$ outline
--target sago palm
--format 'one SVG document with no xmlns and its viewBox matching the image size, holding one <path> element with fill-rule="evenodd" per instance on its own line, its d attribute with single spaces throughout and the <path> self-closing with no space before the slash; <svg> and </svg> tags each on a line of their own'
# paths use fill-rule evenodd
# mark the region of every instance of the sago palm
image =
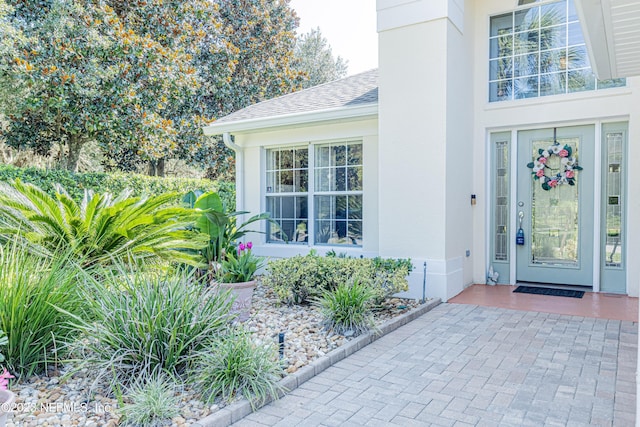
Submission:
<svg viewBox="0 0 640 427">
<path fill-rule="evenodd" d="M 123 191 L 117 198 L 108 193 L 98 195 L 86 190 L 81 204 L 76 203 L 60 185 L 56 189 L 56 197 L 51 196 L 36 186 L 16 180 L 13 184 L 0 183 L 0 240 L 22 238 L 51 254 L 61 250 L 71 250 L 83 265 L 105 264 L 116 258 L 180 261 L 195 265 L 199 262 L 188 250 L 199 249 L 206 245 L 208 239 L 202 234 L 189 230 L 194 220 L 194 211 L 171 203 L 178 198 L 177 192 L 145 197 L 132 197 L 130 191 Z"/>
</svg>

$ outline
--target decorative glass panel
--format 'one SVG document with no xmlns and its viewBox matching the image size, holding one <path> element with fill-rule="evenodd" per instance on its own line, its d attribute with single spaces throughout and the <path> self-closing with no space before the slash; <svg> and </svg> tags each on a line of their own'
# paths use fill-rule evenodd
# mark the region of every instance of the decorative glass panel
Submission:
<svg viewBox="0 0 640 427">
<path fill-rule="evenodd" d="M 567 267 L 578 266 L 579 220 L 579 208 L 578 197 L 580 185 L 580 179 L 578 174 L 575 185 L 560 185 L 549 190 L 544 190 L 538 180 L 531 179 L 532 191 L 532 198 L 531 202 L 532 214 L 531 263 L 535 265 L 561 265 Z M 563 170 L 560 157 L 555 155 L 548 157 L 546 174 L 550 176 Z M 561 145 L 568 145 L 572 148 L 573 156 L 579 159 L 579 139 L 575 138 L 557 139 Z M 547 149 L 554 142 L 549 140 L 533 141 L 533 148 L 532 157 L 537 158 L 540 149 Z"/>
<path fill-rule="evenodd" d="M 500 141 L 495 144 L 495 159 L 494 204 L 494 222 L 495 226 L 494 235 L 495 242 L 494 251 L 494 261 L 508 261 L 509 241 L 509 194 L 510 190 L 509 185 L 509 145 L 508 141 Z"/>
<path fill-rule="evenodd" d="M 626 85 L 626 79 L 619 79 L 600 82 L 596 80 L 591 70 L 583 34 L 577 16 L 573 0 L 562 0 L 521 9 L 511 13 L 490 17 L 489 102 L 526 98 L 617 87 Z"/>
<path fill-rule="evenodd" d="M 605 256 L 605 265 L 608 267 L 615 267 L 622 268 L 623 256 L 623 246 L 624 226 L 623 221 L 624 203 L 624 192 L 623 181 L 624 173 L 623 166 L 624 134 L 621 132 L 611 132 L 606 134 L 606 161 L 607 169 L 603 171 L 606 175 L 605 196 L 606 231 Z"/>
</svg>

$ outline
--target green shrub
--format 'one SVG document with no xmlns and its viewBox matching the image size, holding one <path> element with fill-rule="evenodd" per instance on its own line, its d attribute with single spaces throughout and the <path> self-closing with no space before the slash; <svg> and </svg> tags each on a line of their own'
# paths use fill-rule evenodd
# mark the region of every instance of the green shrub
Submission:
<svg viewBox="0 0 640 427">
<path fill-rule="evenodd" d="M 374 321 L 371 311 L 371 304 L 375 298 L 375 294 L 369 286 L 360 283 L 356 281 L 350 284 L 342 283 L 334 291 L 324 291 L 322 297 L 315 301 L 322 313 L 324 326 L 329 329 L 333 329 L 338 334 L 350 336 L 356 336 L 375 327 Z"/>
<path fill-rule="evenodd" d="M 278 382 L 281 376 L 281 368 L 278 361 L 277 351 L 273 345 L 265 346 L 259 346 L 254 343 L 250 334 L 241 330 L 230 330 L 227 334 L 214 337 L 208 348 L 199 353 L 190 377 L 206 402 L 211 403 L 219 397 L 228 402 L 240 395 L 250 400 L 252 407 L 265 402 L 268 397 L 276 397 L 279 390 Z"/>
<path fill-rule="evenodd" d="M 0 350 L 7 345 L 8 341 L 8 339 L 6 335 L 2 329 L 0 329 Z M 0 363 L 3 362 L 4 362 L 5 358 L 1 351 L 0 352 Z"/>
<path fill-rule="evenodd" d="M 115 383 L 125 383 L 143 374 L 163 372 L 180 377 L 193 353 L 205 348 L 208 340 L 219 333 L 233 317 L 229 314 L 231 302 L 227 294 L 203 287 L 194 281 L 191 274 L 182 270 L 163 274 L 156 271 L 147 271 L 122 265 L 117 270 L 102 271 L 103 285 L 87 291 L 86 297 L 90 302 L 93 321 L 89 322 L 78 319 L 73 326 L 84 335 L 77 347 L 78 351 L 87 350 L 82 356 L 85 365 L 97 371 L 99 375 L 110 375 Z"/>
<path fill-rule="evenodd" d="M 49 253 L 54 254 L 61 248 L 68 248 L 81 263 L 86 266 L 98 263 L 110 263 L 113 257 L 131 257 L 135 259 L 149 259 L 186 262 L 195 265 L 199 264 L 199 257 L 187 253 L 185 249 L 197 250 L 205 246 L 208 240 L 203 234 L 187 229 L 197 217 L 192 209 L 168 205 L 178 196 L 175 192 L 146 197 L 131 197 L 131 191 L 125 191 L 115 198 L 108 193 L 102 195 L 87 192 L 80 205 L 74 201 L 62 187 L 59 187 L 54 198 L 36 186 L 16 180 L 13 184 L 0 182 L 0 239 L 8 240 L 18 236 L 44 248 Z"/>
<path fill-rule="evenodd" d="M 45 372 L 47 366 L 56 362 L 58 358 L 64 356 L 66 344 L 75 337 L 76 331 L 68 327 L 68 322 L 75 316 L 81 317 L 85 314 L 86 303 L 80 292 L 84 281 L 78 270 L 62 255 L 54 261 L 41 258 L 19 243 L 15 242 L 0 247 L 0 328 L 9 336 L 4 352 L 10 370 L 20 376 L 28 376 Z"/>
<path fill-rule="evenodd" d="M 172 382 L 160 374 L 149 377 L 144 375 L 131 385 L 125 397 L 129 401 L 122 406 L 121 411 L 124 418 L 124 425 L 140 427 L 153 427 L 167 425 L 171 425 L 171 419 L 180 414 L 178 400 L 175 396 L 175 387 Z"/>
<path fill-rule="evenodd" d="M 213 181 L 205 179 L 175 178 L 161 178 L 129 173 L 73 173 L 66 170 L 53 169 L 49 170 L 34 168 L 20 168 L 8 165 L 0 164 L 0 181 L 11 182 L 17 179 L 33 184 L 41 188 L 51 196 L 55 196 L 55 185 L 62 185 L 69 193 L 72 198 L 78 202 L 83 198 L 85 188 L 98 193 L 104 193 L 119 194 L 126 189 L 132 190 L 134 195 L 140 196 L 144 194 L 153 195 L 171 192 L 184 194 L 192 190 L 199 189 L 203 191 L 215 191 L 219 193 L 228 207 L 233 210 L 235 205 L 235 187 L 233 182 Z"/>
<path fill-rule="evenodd" d="M 270 261 L 264 281 L 265 285 L 271 287 L 282 301 L 288 304 L 299 304 L 308 302 L 321 296 L 324 291 L 336 289 L 338 285 L 356 281 L 369 286 L 374 294 L 375 303 L 380 303 L 387 297 L 399 292 L 408 290 L 407 276 L 410 270 L 411 262 L 407 260 L 388 260 L 380 258 L 353 258 L 338 256 L 332 256 L 322 257 L 313 252 L 308 255 Z"/>
</svg>

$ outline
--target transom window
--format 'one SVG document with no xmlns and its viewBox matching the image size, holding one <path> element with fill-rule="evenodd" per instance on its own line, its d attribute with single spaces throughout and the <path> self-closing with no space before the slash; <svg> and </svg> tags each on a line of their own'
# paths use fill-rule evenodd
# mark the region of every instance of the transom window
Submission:
<svg viewBox="0 0 640 427">
<path fill-rule="evenodd" d="M 591 68 L 582 31 L 573 0 L 561 0 L 528 7 L 524 7 L 512 12 L 491 17 L 490 21 L 489 102 L 537 97 L 624 86 L 626 83 L 625 79 L 597 80 Z"/>
<path fill-rule="evenodd" d="M 361 141 L 345 141 L 336 143 L 281 149 L 271 149 L 267 151 L 266 186 L 266 195 L 267 209 L 280 228 L 268 226 L 267 242 L 281 242 L 287 240 L 291 243 L 362 246 L 363 150 Z M 310 219 L 309 212 L 314 213 Z"/>
</svg>

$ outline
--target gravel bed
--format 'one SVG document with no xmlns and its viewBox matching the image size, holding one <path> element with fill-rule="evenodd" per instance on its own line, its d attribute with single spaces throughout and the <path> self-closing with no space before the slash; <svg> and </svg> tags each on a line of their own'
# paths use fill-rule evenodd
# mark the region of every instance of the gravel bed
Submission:
<svg viewBox="0 0 640 427">
<path fill-rule="evenodd" d="M 7 427 L 60 426 L 112 427 L 118 425 L 118 404 L 105 383 L 94 384 L 95 378 L 87 370 L 79 372 L 68 378 L 63 377 L 70 367 L 63 367 L 58 370 L 52 370 L 48 376 L 36 377 L 12 387 L 12 391 L 17 395 L 13 414 L 7 422 Z M 312 306 L 288 306 L 280 303 L 274 293 L 259 283 L 254 293 L 250 319 L 244 324 L 260 343 L 272 342 L 277 345 L 279 332 L 284 334 L 283 375 L 294 372 L 353 338 L 337 334 L 323 328 L 321 316 L 318 309 Z M 172 427 L 190 425 L 225 406 L 223 402 L 210 406 L 199 401 L 196 393 L 184 387 L 176 387 L 175 396 L 180 403 L 181 415 L 172 420 Z M 395 298 L 386 300 L 384 309 L 374 312 L 375 324 L 380 324 L 391 318 L 417 307 L 417 301 Z"/>
</svg>

